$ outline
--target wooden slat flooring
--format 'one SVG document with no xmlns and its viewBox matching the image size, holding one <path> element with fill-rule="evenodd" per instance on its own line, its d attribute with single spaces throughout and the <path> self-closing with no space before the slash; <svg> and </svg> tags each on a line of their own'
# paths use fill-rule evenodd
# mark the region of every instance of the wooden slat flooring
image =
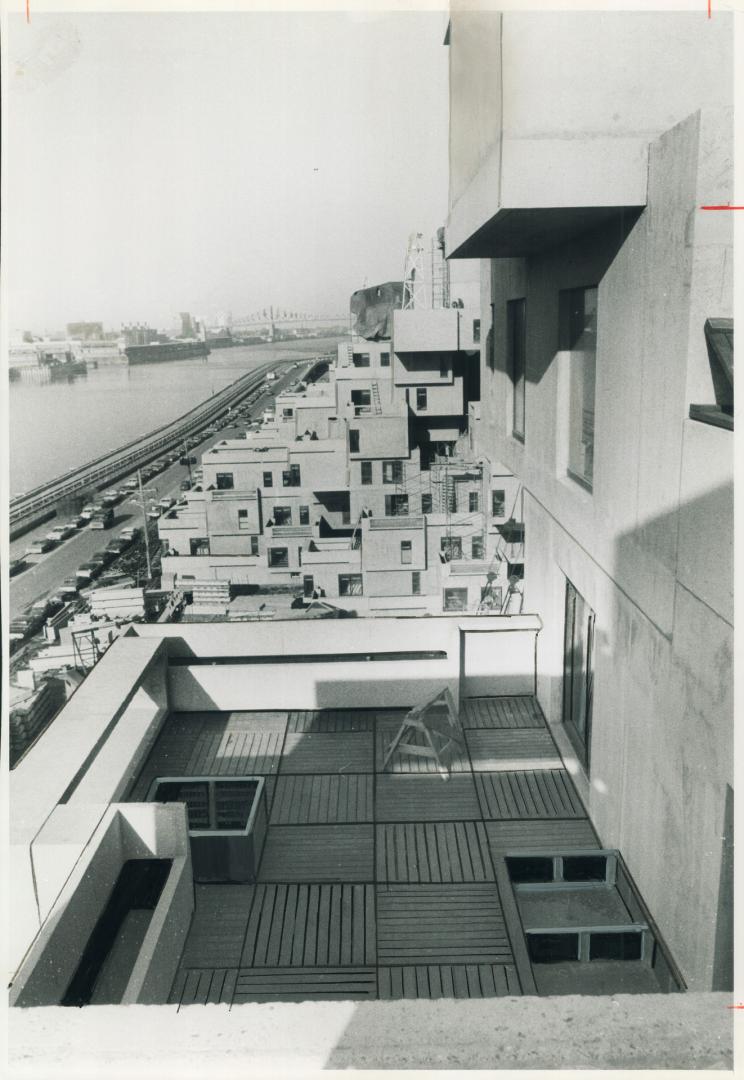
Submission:
<svg viewBox="0 0 744 1080">
<path fill-rule="evenodd" d="M 298 711 L 289 713 L 287 731 L 291 733 L 310 733 L 369 732 L 374 730 L 374 712 L 362 712 L 346 710 L 324 710 L 322 711 Z"/>
<path fill-rule="evenodd" d="M 330 885 L 326 884 L 270 885 L 256 885 L 254 901 L 247 924 L 240 965 L 254 967 L 316 967 L 350 965 L 373 965 L 376 961 L 376 947 L 374 905 L 374 887 L 370 885 Z"/>
<path fill-rule="evenodd" d="M 472 775 L 466 774 L 455 774 L 445 783 L 439 775 L 417 774 L 399 774 L 391 775 L 384 773 L 376 776 L 376 818 L 378 822 L 448 820 L 474 820 L 482 817 Z"/>
<path fill-rule="evenodd" d="M 376 835 L 376 873 L 378 882 L 429 883 L 474 882 L 487 882 L 495 880 L 489 852 L 487 834 L 483 822 L 464 822 L 387 824 L 378 825 Z"/>
<path fill-rule="evenodd" d="M 282 774 L 295 773 L 371 773 L 373 769 L 373 734 L 365 732 L 351 733 L 287 733 L 285 741 L 281 768 Z"/>
<path fill-rule="evenodd" d="M 241 970 L 238 975 L 234 998 L 234 1004 L 250 1002 L 300 1002 L 310 1000 L 353 1000 L 377 997 L 377 973 L 374 967 L 357 967 L 315 968 L 278 968 L 263 970 Z"/>
<path fill-rule="evenodd" d="M 275 797 L 271 817 L 272 824 L 360 823 L 373 821 L 374 778 L 371 774 L 333 775 L 297 775 L 279 776 L 276 782 Z"/>
<path fill-rule="evenodd" d="M 373 868 L 374 826 L 370 824 L 352 825 L 306 825 L 298 826 L 270 825 L 260 867 L 259 880 L 263 882 L 338 882 L 373 881 Z"/>
<path fill-rule="evenodd" d="M 195 887 L 195 909 L 191 927 L 184 950 L 181 963 L 184 968 L 230 968 L 239 966 L 244 937 L 253 900 L 255 887 L 250 885 L 197 885 Z"/>
<path fill-rule="evenodd" d="M 544 729 L 496 730 L 471 730 L 465 731 L 473 770 L 477 772 L 484 771 L 558 769 L 564 765 L 549 732 Z"/>
<path fill-rule="evenodd" d="M 269 774 L 277 771 L 281 757 L 283 733 L 276 731 L 230 730 L 215 730 L 211 726 L 205 728 L 197 740 L 187 766 L 186 775 L 236 775 L 243 776 Z"/>
<path fill-rule="evenodd" d="M 558 853 L 564 850 L 576 850 L 586 848 L 596 848 L 600 845 L 589 820 L 585 818 L 572 820 L 512 821 L 502 821 L 486 822 L 486 829 L 491 850 L 495 857 L 511 852 L 541 850 Z"/>
<path fill-rule="evenodd" d="M 382 966 L 406 966 L 424 964 L 449 964 L 514 963 L 495 886 L 478 884 L 452 885 L 377 885 L 377 920 L 378 964 Z"/>
<path fill-rule="evenodd" d="M 385 773 L 417 773 L 438 774 L 438 768 L 434 760 L 424 758 L 396 751 L 385 769 Z M 392 720 L 378 720 L 376 732 L 376 748 L 375 769 L 381 773 L 386 751 L 401 727 L 403 718 Z M 450 772 L 470 772 L 470 766 L 466 748 L 461 751 L 455 747 L 454 752 L 446 756 L 445 760 Z M 424 736 L 417 732 L 406 733 L 404 741 L 415 745 L 428 746 Z"/>
<path fill-rule="evenodd" d="M 516 970 L 513 966 L 502 964 L 464 964 L 460 965 L 425 964 L 396 967 L 380 967 L 378 973 L 379 999 L 401 999 L 484 998 L 522 994 Z"/>
<path fill-rule="evenodd" d="M 475 774 L 475 783 L 483 817 L 489 819 L 578 818 L 587 816 L 568 773 L 562 769 L 547 769 Z"/>
<path fill-rule="evenodd" d="M 514 696 L 499 698 L 475 698 L 463 700 L 461 708 L 461 720 L 463 727 L 471 729 L 504 729 L 527 728 L 545 728 L 545 721 L 533 697 Z"/>
<path fill-rule="evenodd" d="M 186 715 L 174 714 L 168 717 L 151 750 L 140 774 L 127 797 L 129 801 L 146 801 L 151 783 L 159 776 L 177 776 L 184 775 L 195 743 L 203 727 L 204 718 L 203 714 Z"/>
<path fill-rule="evenodd" d="M 193 969 L 183 970 L 178 973 L 169 1000 L 183 1006 L 193 1004 L 232 1004 L 238 972 L 236 968 L 231 969 Z"/>
</svg>

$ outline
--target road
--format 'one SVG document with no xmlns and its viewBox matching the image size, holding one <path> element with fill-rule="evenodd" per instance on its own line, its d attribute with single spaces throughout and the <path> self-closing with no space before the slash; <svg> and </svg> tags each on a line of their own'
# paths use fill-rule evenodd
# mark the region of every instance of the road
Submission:
<svg viewBox="0 0 744 1080">
<path fill-rule="evenodd" d="M 139 497 L 120 502 L 114 509 L 115 517 L 114 525 L 105 530 L 92 530 L 88 525 L 46 554 L 27 557 L 28 566 L 10 581 L 9 617 L 12 619 L 23 613 L 32 603 L 51 594 L 66 577 L 73 576 L 77 568 L 116 536 L 127 525 L 142 525 L 142 514 Z M 145 490 L 147 504 L 165 496 L 181 494 L 180 484 L 188 475 L 188 466 L 174 464 L 148 481 Z M 251 417 L 258 417 L 276 395 L 298 379 L 298 368 L 291 368 L 288 372 L 280 377 L 262 392 L 251 407 Z M 9 546 L 11 559 L 22 556 L 33 539 L 46 535 L 57 522 L 50 520 L 11 542 Z M 203 452 L 228 435 L 243 429 L 243 424 L 223 427 L 215 434 L 207 437 L 189 452 L 199 459 Z M 122 477 L 113 487 L 120 488 L 126 477 Z"/>
</svg>

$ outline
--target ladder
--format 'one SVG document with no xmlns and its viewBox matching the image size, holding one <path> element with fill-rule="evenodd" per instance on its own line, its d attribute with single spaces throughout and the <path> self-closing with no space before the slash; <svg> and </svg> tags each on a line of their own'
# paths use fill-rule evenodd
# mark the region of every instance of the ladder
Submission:
<svg viewBox="0 0 744 1080">
<path fill-rule="evenodd" d="M 371 395 L 373 408 L 373 412 L 377 414 L 382 414 L 382 409 L 379 389 L 379 385 L 377 381 L 373 381 L 371 384 Z"/>
<path fill-rule="evenodd" d="M 437 769 L 444 780 L 449 779 L 449 768 L 444 759 L 452 753 L 464 750 L 464 732 L 449 688 L 444 688 L 423 704 L 413 707 L 406 715 L 398 732 L 385 753 L 382 768 L 384 772 L 394 753 L 403 753 L 436 762 Z M 403 741 L 410 739 L 418 741 Z"/>
</svg>

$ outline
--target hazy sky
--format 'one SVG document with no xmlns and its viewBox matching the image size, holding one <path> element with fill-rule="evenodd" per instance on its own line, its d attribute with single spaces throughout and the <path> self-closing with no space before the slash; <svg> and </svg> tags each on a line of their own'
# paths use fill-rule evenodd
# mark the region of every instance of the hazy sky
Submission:
<svg viewBox="0 0 744 1080">
<path fill-rule="evenodd" d="M 208 316 L 223 310 L 247 314 L 270 304 L 325 314 L 347 312 L 350 292 L 364 284 L 401 278 L 408 234 L 415 230 L 429 238 L 447 214 L 447 49 L 442 44 L 446 19 L 441 13 L 364 15 L 313 13 L 34 16 L 28 26 L 20 17 L 10 19 L 5 155 L 7 194 L 4 234 L 10 329 L 52 329 L 78 319 L 102 319 L 111 329 L 133 319 L 170 327 L 181 309 Z"/>
</svg>

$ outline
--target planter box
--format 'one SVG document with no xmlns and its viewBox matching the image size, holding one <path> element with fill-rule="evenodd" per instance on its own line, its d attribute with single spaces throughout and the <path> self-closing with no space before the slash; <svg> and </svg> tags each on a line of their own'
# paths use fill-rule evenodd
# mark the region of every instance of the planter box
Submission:
<svg viewBox="0 0 744 1080">
<path fill-rule="evenodd" d="M 268 818 L 264 777 L 220 777 L 210 776 L 188 777 L 156 777 L 148 794 L 148 801 L 163 802 L 183 802 L 187 806 L 193 875 L 195 882 L 254 882 L 256 878 L 265 840 Z"/>
</svg>

